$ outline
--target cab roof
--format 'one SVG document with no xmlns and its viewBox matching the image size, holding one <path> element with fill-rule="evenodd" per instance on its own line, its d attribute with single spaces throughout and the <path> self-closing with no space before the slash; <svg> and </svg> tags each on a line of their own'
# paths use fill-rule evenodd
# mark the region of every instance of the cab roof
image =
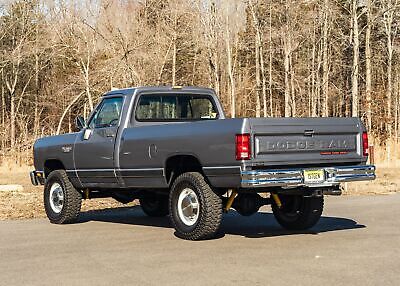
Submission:
<svg viewBox="0 0 400 286">
<path fill-rule="evenodd" d="M 143 92 L 155 92 L 155 93 L 159 92 L 163 93 L 176 92 L 182 93 L 187 92 L 194 93 L 192 92 L 210 93 L 214 93 L 214 90 L 210 88 L 203 87 L 185 86 L 186 87 L 178 86 L 142 86 L 140 87 L 134 87 L 119 89 L 114 89 L 104 94 L 104 96 L 117 95 L 117 94 L 122 95 L 120 94 L 127 95 L 132 95 L 136 92 L 134 91 Z"/>
</svg>

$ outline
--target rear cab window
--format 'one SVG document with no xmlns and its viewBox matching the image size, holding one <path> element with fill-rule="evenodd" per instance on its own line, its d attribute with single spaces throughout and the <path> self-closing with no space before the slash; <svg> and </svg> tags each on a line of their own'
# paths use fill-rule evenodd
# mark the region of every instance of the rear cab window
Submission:
<svg viewBox="0 0 400 286">
<path fill-rule="evenodd" d="M 174 95 L 150 94 L 148 95 L 144 94 L 140 96 L 134 115 L 137 121 L 193 121 L 218 119 L 219 115 L 212 97 L 208 95 L 178 94 Z"/>
</svg>

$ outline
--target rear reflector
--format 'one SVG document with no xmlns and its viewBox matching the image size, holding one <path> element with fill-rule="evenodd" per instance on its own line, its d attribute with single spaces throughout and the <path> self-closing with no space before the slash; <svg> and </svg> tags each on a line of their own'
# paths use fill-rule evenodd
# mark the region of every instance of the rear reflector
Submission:
<svg viewBox="0 0 400 286">
<path fill-rule="evenodd" d="M 250 135 L 248 134 L 240 134 L 236 135 L 236 160 L 249 160 L 251 156 L 250 141 Z"/>
<path fill-rule="evenodd" d="M 368 151 L 369 145 L 368 140 L 368 136 L 367 132 L 363 132 L 362 137 L 363 154 L 363 156 L 368 156 Z"/>
</svg>

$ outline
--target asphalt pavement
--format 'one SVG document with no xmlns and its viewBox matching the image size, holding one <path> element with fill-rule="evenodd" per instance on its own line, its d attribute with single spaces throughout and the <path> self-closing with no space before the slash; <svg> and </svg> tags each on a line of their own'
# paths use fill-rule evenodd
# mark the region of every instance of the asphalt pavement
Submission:
<svg viewBox="0 0 400 286">
<path fill-rule="evenodd" d="M 45 219 L 0 222 L 0 285 L 287 285 L 400 285 L 400 194 L 392 195 L 327 197 L 323 217 L 313 229 L 305 232 L 291 232 L 283 230 L 276 222 L 268 207 L 251 217 L 242 217 L 233 211 L 224 216 L 220 235 L 214 240 L 194 242 L 181 240 L 175 236 L 167 218 L 158 219 L 146 217 L 139 207 L 117 209 L 110 211 L 93 211 L 82 214 L 79 223 L 68 225 L 52 225 Z"/>
</svg>

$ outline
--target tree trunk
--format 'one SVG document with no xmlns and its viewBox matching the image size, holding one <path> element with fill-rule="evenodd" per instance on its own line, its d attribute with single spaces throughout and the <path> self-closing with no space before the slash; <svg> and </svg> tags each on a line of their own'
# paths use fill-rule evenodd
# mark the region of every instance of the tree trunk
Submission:
<svg viewBox="0 0 400 286">
<path fill-rule="evenodd" d="M 273 55 L 272 44 L 272 2 L 270 2 L 269 9 L 269 91 L 270 109 L 270 113 L 272 118 L 274 116 L 273 109 L 273 101 L 272 82 L 272 59 Z"/>
<path fill-rule="evenodd" d="M 215 91 L 218 96 L 220 96 L 220 87 L 219 70 L 218 55 L 216 51 L 214 53 L 214 67 L 215 65 L 214 72 L 214 85 Z"/>
<path fill-rule="evenodd" d="M 160 85 L 162 78 L 163 73 L 164 71 L 165 65 L 167 61 L 169 53 L 173 44 L 173 41 L 171 41 L 170 45 L 169 45 L 167 50 L 164 56 L 163 62 L 160 69 L 159 75 L 157 81 L 157 85 Z"/>
<path fill-rule="evenodd" d="M 255 36 L 255 52 L 256 72 L 256 117 L 260 117 L 261 113 L 260 93 L 260 87 L 261 83 L 260 76 L 260 49 L 259 47 L 257 33 Z"/>
<path fill-rule="evenodd" d="M 400 70 L 397 70 L 396 83 L 397 88 L 396 97 L 396 103 L 397 101 L 396 108 L 396 123 L 397 121 L 396 128 L 397 132 L 396 133 L 396 141 L 397 145 L 399 143 L 400 135 L 400 96 L 400 73 L 399 75 Z"/>
<path fill-rule="evenodd" d="M 289 74 L 290 73 L 289 66 L 289 50 L 286 42 L 284 49 L 284 61 L 285 81 L 285 103 L 284 108 L 285 106 L 285 117 L 289 117 L 291 115 L 290 104 L 290 93 Z"/>
<path fill-rule="evenodd" d="M 62 123 L 65 116 L 70 110 L 70 109 L 75 103 L 84 93 L 85 92 L 82 92 L 76 96 L 65 109 L 63 112 L 63 113 L 60 118 L 56 132 L 56 135 L 60 134 Z M 86 103 L 84 106 L 84 115 L 86 118 Z"/>
<path fill-rule="evenodd" d="M 266 117 L 268 116 L 267 111 L 267 98 L 266 83 L 266 79 L 264 63 L 263 47 L 261 43 L 260 44 L 260 63 L 261 71 L 262 85 L 262 89 L 263 107 L 263 113 L 264 117 Z M 272 117 L 272 114 L 271 115 Z"/>
<path fill-rule="evenodd" d="M 296 100 L 295 96 L 296 96 L 295 90 L 294 77 L 294 71 L 292 54 L 291 52 L 289 58 L 290 77 L 291 98 L 291 116 L 295 117 L 296 115 Z"/>
<path fill-rule="evenodd" d="M 228 41 L 226 49 L 227 47 L 228 66 L 228 70 L 230 86 L 230 90 L 231 106 L 231 117 L 234 118 L 236 117 L 236 111 L 235 104 L 236 106 L 235 97 L 235 82 L 233 72 L 232 57 L 231 59 L 232 54 L 229 42 Z"/>
<path fill-rule="evenodd" d="M 6 116 L 6 112 L 5 93 L 5 89 L 3 84 L 1 87 L 1 110 L 2 114 L 1 119 L 2 129 L 4 133 L 2 138 L 1 139 L 1 150 L 3 150 L 5 149 L 6 141 L 5 130 L 6 132 L 6 125 L 5 120 Z M 4 71 L 3 69 L 1 70 L 2 76 L 2 82 L 4 82 Z"/>
<path fill-rule="evenodd" d="M 290 117 L 292 113 L 290 107 L 291 109 L 290 102 L 291 98 L 290 85 L 290 64 L 291 42 L 291 37 L 289 29 L 289 12 L 288 1 L 286 1 L 285 10 L 285 22 L 286 20 L 285 28 L 284 33 L 285 31 L 285 35 L 283 35 L 284 55 L 284 70 L 285 78 L 284 76 L 285 88 L 285 93 L 284 91 L 285 99 L 285 106 L 284 104 L 285 111 L 284 113 L 285 117 Z"/>
<path fill-rule="evenodd" d="M 36 46 L 35 57 L 35 93 L 34 112 L 34 126 L 33 131 L 35 139 L 37 136 L 38 131 L 39 127 L 39 120 L 38 116 L 39 102 L 39 59 L 38 50 Z M 37 43 L 37 38 L 36 40 L 36 45 Z"/>
<path fill-rule="evenodd" d="M 256 94 L 257 98 L 256 99 L 256 117 L 261 117 L 260 89 L 261 91 L 262 89 L 263 109 L 263 114 L 265 118 L 267 115 L 267 111 L 266 88 L 266 82 L 264 64 L 264 59 L 262 43 L 262 37 L 260 29 L 259 24 L 252 0 L 249 0 L 249 3 L 253 21 L 253 25 L 255 30 L 255 48 L 256 54 L 255 52 L 256 62 Z M 261 82 L 262 79 L 262 84 Z"/>
<path fill-rule="evenodd" d="M 177 44 L 176 46 L 177 38 L 177 34 L 178 18 L 178 14 L 177 7 L 175 7 L 174 22 L 173 40 L 173 44 L 172 63 L 172 86 L 175 86 L 176 84 L 176 66 L 177 48 Z M 176 5 L 178 4 L 176 3 L 175 3 Z"/>
<path fill-rule="evenodd" d="M 218 45 L 217 24 L 217 13 L 216 6 L 215 2 L 212 2 L 211 9 L 211 14 L 212 18 L 211 25 L 211 30 L 210 34 L 212 35 L 211 40 L 210 47 L 212 47 L 211 58 L 213 60 L 214 66 L 214 88 L 217 95 L 220 96 L 220 77 L 219 72 L 220 74 L 219 66 Z"/>
<path fill-rule="evenodd" d="M 358 90 L 359 63 L 359 38 L 358 23 L 357 6 L 358 0 L 352 0 L 352 15 L 353 37 L 353 56 L 352 79 L 352 117 L 358 117 Z"/>
<path fill-rule="evenodd" d="M 176 55 L 177 51 L 176 42 L 176 38 L 174 35 L 173 45 L 172 62 L 172 86 L 175 86 L 176 84 Z"/>
<path fill-rule="evenodd" d="M 391 136 L 392 130 L 392 88 L 393 90 L 392 83 L 392 64 L 393 50 L 391 47 L 389 50 L 389 42 L 388 44 L 388 59 L 387 78 L 387 113 L 388 127 L 387 129 L 389 133 L 389 136 Z"/>
<path fill-rule="evenodd" d="M 317 115 L 316 93 L 316 74 L 315 59 L 316 55 L 315 30 L 315 23 L 314 25 L 313 32 L 313 36 L 311 58 L 312 56 L 311 63 L 311 100 L 310 98 L 311 104 L 311 112 L 310 112 L 312 117 L 316 117 Z"/>
<path fill-rule="evenodd" d="M 396 106 L 397 117 L 396 131 L 397 129 L 396 136 L 396 144 L 400 143 L 399 142 L 400 136 L 400 99 L 400 71 L 399 69 L 397 70 L 396 83 L 397 88 L 396 95 L 396 99 L 397 104 Z"/>
<path fill-rule="evenodd" d="M 16 118 L 15 111 L 15 91 L 18 80 L 18 67 L 13 66 L 13 74 L 14 78 L 11 84 L 8 80 L 6 83 L 10 96 L 10 142 L 11 150 L 14 151 L 15 143 L 16 125 L 15 116 Z M 19 67 L 19 62 L 18 65 Z"/>
<path fill-rule="evenodd" d="M 316 112 L 317 116 L 322 116 L 321 99 L 321 78 L 320 73 L 322 58 L 322 43 L 320 43 L 318 48 L 317 51 L 317 66 L 315 72 L 316 70 L 316 82 L 315 93 L 316 99 L 315 97 L 316 105 Z"/>
<path fill-rule="evenodd" d="M 236 117 L 235 86 L 235 81 L 233 72 L 232 55 L 232 49 L 230 43 L 230 32 L 229 27 L 228 14 L 226 17 L 226 33 L 225 42 L 227 57 L 227 67 L 229 79 L 230 87 L 230 91 L 231 111 L 231 117 L 234 118 Z"/>
<path fill-rule="evenodd" d="M 81 66 L 84 78 L 85 84 L 85 90 L 89 105 L 90 111 L 93 110 L 93 103 L 92 96 L 90 90 L 90 81 L 89 77 L 90 63 L 90 56 L 88 52 L 87 62 L 85 64 L 82 59 L 81 64 Z"/>
<path fill-rule="evenodd" d="M 386 27 L 387 43 L 387 51 L 388 55 L 387 62 L 387 90 L 386 94 L 387 106 L 387 129 L 389 133 L 389 137 L 391 136 L 392 128 L 391 129 L 392 115 L 392 88 L 393 90 L 392 83 L 392 64 L 393 54 L 392 33 L 392 28 L 393 16 L 392 11 L 387 12 L 391 15 L 388 16 Z"/>
<path fill-rule="evenodd" d="M 322 102 L 323 100 L 322 109 L 322 115 L 326 117 L 329 116 L 329 101 L 328 97 L 329 85 L 329 81 L 328 50 L 328 31 L 329 25 L 328 21 L 329 13 L 329 8 L 328 6 L 329 2 L 328 0 L 324 0 L 324 13 L 323 36 L 323 65 L 322 88 Z"/>
<path fill-rule="evenodd" d="M 371 10 L 371 0 L 367 0 L 366 2 L 367 8 L 366 14 L 367 18 L 367 24 L 365 38 L 365 53 L 366 75 L 366 79 L 365 77 L 366 85 L 366 109 L 367 123 L 368 131 L 372 129 L 371 105 L 372 97 L 372 90 L 371 67 L 371 52 L 370 41 L 372 25 Z"/>
<path fill-rule="evenodd" d="M 398 92 L 399 94 L 398 85 L 398 74 L 397 74 L 395 83 L 394 84 L 394 93 L 396 96 L 395 95 L 394 118 L 394 136 L 395 138 L 394 143 L 397 144 L 398 140 L 398 116 L 399 112 L 398 107 L 399 109 L 399 99 Z M 396 155 L 395 158 L 397 158 L 397 148 L 395 148 Z M 396 147 L 398 146 L 396 145 L 395 145 Z"/>
<path fill-rule="evenodd" d="M 15 143 L 15 121 L 15 96 L 14 92 L 10 94 L 10 136 L 11 150 L 14 151 Z"/>
</svg>

